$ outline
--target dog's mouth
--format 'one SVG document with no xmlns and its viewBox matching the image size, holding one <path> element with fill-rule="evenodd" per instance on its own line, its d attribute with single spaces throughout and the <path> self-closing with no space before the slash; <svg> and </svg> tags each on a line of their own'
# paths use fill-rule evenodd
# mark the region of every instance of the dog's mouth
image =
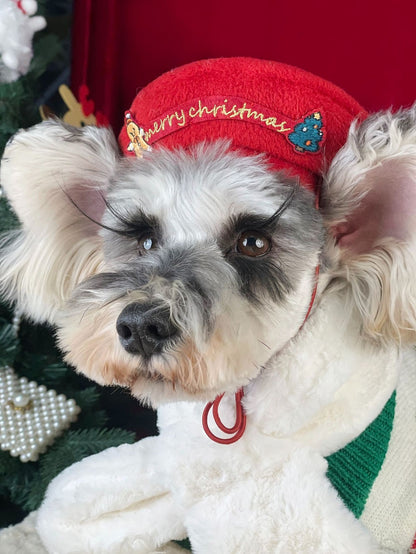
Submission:
<svg viewBox="0 0 416 554">
<path fill-rule="evenodd" d="M 183 387 L 178 370 L 170 363 L 168 361 L 164 355 L 158 354 L 154 354 L 153 356 L 147 357 L 142 357 L 142 358 L 136 370 L 136 377 L 149 383 L 153 384 L 168 385 L 174 390 L 179 386 Z"/>
<path fill-rule="evenodd" d="M 201 394 L 206 394 L 211 388 L 209 381 L 209 372 L 207 368 L 205 360 L 197 353 L 193 347 L 186 343 L 181 345 L 180 350 L 172 349 L 170 352 L 160 353 L 147 358 L 142 357 L 136 366 L 135 375 L 135 386 L 141 384 L 146 388 L 146 383 L 151 386 L 163 387 L 166 393 L 170 392 L 179 394 L 182 393 L 192 398 Z"/>
<path fill-rule="evenodd" d="M 145 379 L 151 382 L 156 383 L 172 383 L 172 380 L 168 379 L 166 376 L 161 373 L 160 372 L 148 369 L 144 369 L 140 368 L 139 373 L 140 376 Z"/>
</svg>

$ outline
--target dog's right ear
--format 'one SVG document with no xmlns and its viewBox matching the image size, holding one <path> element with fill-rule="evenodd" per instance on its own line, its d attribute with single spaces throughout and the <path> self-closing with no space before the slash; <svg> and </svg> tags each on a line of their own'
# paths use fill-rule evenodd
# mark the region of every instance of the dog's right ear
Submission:
<svg viewBox="0 0 416 554">
<path fill-rule="evenodd" d="M 23 313 L 36 321 L 54 323 L 56 313 L 79 282 L 98 271 L 102 262 L 99 229 L 83 212 L 98 222 L 105 208 L 104 198 L 119 158 L 118 148 L 113 134 L 110 129 L 93 127 L 75 128 L 56 121 L 49 120 L 26 130 L 19 131 L 6 146 L 1 165 L 0 181 L 11 205 L 22 224 L 22 228 L 3 237 L 0 246 L 0 293 L 8 300 L 14 302 Z"/>
</svg>

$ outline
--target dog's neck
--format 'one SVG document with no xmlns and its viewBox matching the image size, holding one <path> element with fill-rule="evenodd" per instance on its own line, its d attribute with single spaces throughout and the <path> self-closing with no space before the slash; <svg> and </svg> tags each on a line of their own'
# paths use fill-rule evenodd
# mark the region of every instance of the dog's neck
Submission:
<svg viewBox="0 0 416 554">
<path fill-rule="evenodd" d="M 397 381 L 399 358 L 398 350 L 395 346 L 383 347 L 361 337 L 359 316 L 348 306 L 348 295 L 327 291 L 302 329 L 290 343 L 270 360 L 260 375 L 246 387 L 244 405 L 248 419 L 254 427 L 260 428 L 263 433 L 277 437 L 291 437 L 320 451 L 324 456 L 341 448 L 363 431 L 382 409 L 395 388 Z"/>
<path fill-rule="evenodd" d="M 300 443 L 326 456 L 342 448 L 361 433 L 379 414 L 395 389 L 397 383 L 400 355 L 397 346 L 385 347 L 361 336 L 360 321 L 346 293 L 326 290 L 305 325 L 287 345 L 270 359 L 261 373 L 245 387 L 244 407 L 247 417 L 247 427 L 243 437 L 237 443 L 256 443 L 260 436 L 287 439 Z M 190 433 L 210 441 L 203 430 L 202 415 L 205 403 L 184 401 L 162 405 L 158 409 L 158 424 L 160 431 L 176 424 Z M 225 394 L 219 411 L 225 425 L 232 425 L 235 421 L 235 400 L 233 394 Z M 211 421 L 210 425 L 216 435 L 215 424 Z"/>
</svg>

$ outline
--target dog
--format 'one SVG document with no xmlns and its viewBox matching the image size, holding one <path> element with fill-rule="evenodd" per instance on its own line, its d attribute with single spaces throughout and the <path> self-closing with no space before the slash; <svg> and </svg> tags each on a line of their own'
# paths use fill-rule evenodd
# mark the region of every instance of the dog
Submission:
<svg viewBox="0 0 416 554">
<path fill-rule="evenodd" d="M 409 551 L 416 528 L 415 362 L 416 318 L 416 108 L 368 115 L 342 91 L 312 75 L 278 63 L 239 58 L 195 62 L 161 77 L 142 91 L 127 115 L 128 125 L 134 124 L 146 148 L 132 147 L 125 125 L 120 140 L 123 157 L 111 129 L 91 127 L 75 128 L 53 119 L 16 134 L 6 147 L 1 166 L 1 183 L 23 226 L 2 239 L 0 291 L 32 320 L 56 325 L 58 342 L 67 362 L 99 384 L 127 387 L 135 397 L 157 409 L 160 435 L 99 453 L 67 469 L 52 482 L 38 514 L 38 532 L 50 553 L 140 553 L 181 551 L 172 541 L 188 537 L 195 553 L 364 553 Z M 367 491 L 360 514 L 354 512 L 329 479 L 328 459 L 366 431 L 390 401 L 395 403 L 394 423 L 380 466 Z M 276 78 L 287 104 L 246 103 L 241 89 L 253 81 L 253 91 L 274 86 Z M 212 94 L 228 74 L 235 90 Z M 204 90 L 204 97 L 182 90 L 187 82 Z M 297 117 L 286 92 L 296 95 Z M 150 101 L 161 103 L 144 119 Z M 166 107 L 156 92 L 158 86 L 168 98 Z M 316 93 L 312 101 L 299 86 Z M 397 455 L 406 441 L 406 455 Z"/>
</svg>

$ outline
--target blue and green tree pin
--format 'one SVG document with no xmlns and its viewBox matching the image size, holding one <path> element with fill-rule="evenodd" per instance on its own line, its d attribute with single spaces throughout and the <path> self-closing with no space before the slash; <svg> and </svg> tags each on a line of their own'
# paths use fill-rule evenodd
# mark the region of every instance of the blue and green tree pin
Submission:
<svg viewBox="0 0 416 554">
<path fill-rule="evenodd" d="M 304 152 L 318 152 L 320 148 L 320 143 L 323 138 L 322 125 L 323 127 L 322 117 L 320 112 L 314 112 L 313 114 L 308 116 L 301 122 L 295 125 L 293 132 L 288 135 L 289 141 L 295 146 L 295 150 L 301 153 Z"/>
</svg>

